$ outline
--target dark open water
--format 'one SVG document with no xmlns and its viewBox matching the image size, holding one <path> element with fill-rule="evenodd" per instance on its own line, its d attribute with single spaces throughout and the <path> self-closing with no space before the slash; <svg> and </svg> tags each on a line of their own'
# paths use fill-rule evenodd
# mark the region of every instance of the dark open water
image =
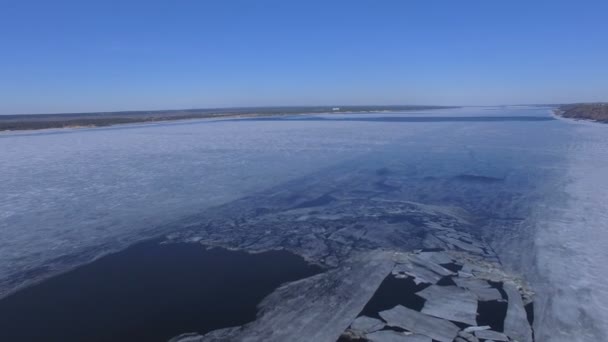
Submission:
<svg viewBox="0 0 608 342">
<path fill-rule="evenodd" d="M 281 251 L 253 254 L 216 248 L 209 250 L 199 244 L 171 244 L 161 245 L 156 241 L 148 241 L 133 246 L 121 252 L 103 257 L 91 263 L 18 292 L 0 301 L 0 341 L 55 341 L 60 342 L 79 341 L 164 341 L 183 332 L 205 332 L 225 327 L 240 325 L 255 319 L 256 305 L 282 283 L 310 276 L 321 271 L 318 267 L 309 265 L 300 257 Z"/>
</svg>

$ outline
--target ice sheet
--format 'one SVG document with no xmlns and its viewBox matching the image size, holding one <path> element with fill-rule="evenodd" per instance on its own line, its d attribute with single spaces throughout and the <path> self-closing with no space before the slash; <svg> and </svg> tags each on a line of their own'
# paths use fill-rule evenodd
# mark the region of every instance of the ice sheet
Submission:
<svg viewBox="0 0 608 342">
<path fill-rule="evenodd" d="M 396 163 L 406 166 L 410 182 L 402 185 L 402 191 L 422 203 L 460 206 L 480 216 L 491 217 L 490 224 L 483 227 L 485 237 L 494 241 L 499 255 L 507 267 L 525 273 L 537 290 L 535 333 L 542 341 L 600 340 L 608 334 L 608 249 L 604 246 L 608 238 L 608 125 L 581 124 L 566 120 L 540 121 L 466 121 L 406 122 L 382 121 L 198 120 L 183 122 L 121 126 L 107 128 L 10 133 L 0 133 L 0 297 L 47 272 L 46 267 L 70 267 L 154 234 L 175 228 L 174 223 L 191 214 L 324 169 L 340 167 L 347 161 L 379 168 Z M 526 117 L 552 116 L 546 107 L 484 107 L 405 113 L 322 115 L 317 117 L 340 118 L 422 116 L 446 117 L 495 116 Z M 69 261 L 72 256 L 94 250 L 85 259 Z M 60 258 L 64 263 L 49 263 Z"/>
<path fill-rule="evenodd" d="M 534 271 L 538 274 L 538 285 L 546 291 L 538 291 L 536 309 L 538 316 L 536 337 L 538 341 L 589 341 L 605 339 L 608 334 L 608 135 L 608 124 L 574 123 L 570 121 L 573 137 L 565 152 L 568 158 L 564 165 L 565 177 L 553 196 L 559 200 L 553 199 L 539 209 L 540 214 L 534 224 L 538 228 L 535 240 L 537 257 Z"/>
</svg>

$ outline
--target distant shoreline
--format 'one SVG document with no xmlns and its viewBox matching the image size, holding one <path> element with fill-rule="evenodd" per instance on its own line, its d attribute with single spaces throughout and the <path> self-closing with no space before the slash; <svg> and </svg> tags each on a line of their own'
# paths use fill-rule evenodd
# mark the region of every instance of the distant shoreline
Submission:
<svg viewBox="0 0 608 342">
<path fill-rule="evenodd" d="M 253 117 L 264 116 L 276 116 L 308 114 L 355 113 L 376 113 L 388 111 L 407 111 L 460 108 L 456 106 L 344 106 L 338 107 L 318 106 L 316 107 L 262 107 L 179 110 L 149 111 L 106 112 L 88 113 L 29 114 L 9 115 L 0 115 L 0 132 L 31 130 L 74 128 L 84 128 L 103 127 L 126 124 L 197 119 Z"/>
</svg>

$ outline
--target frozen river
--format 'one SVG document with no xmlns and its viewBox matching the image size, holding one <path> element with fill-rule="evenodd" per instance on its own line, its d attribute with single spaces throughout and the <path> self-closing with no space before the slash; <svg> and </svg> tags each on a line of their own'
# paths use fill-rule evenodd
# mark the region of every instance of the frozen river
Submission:
<svg viewBox="0 0 608 342">
<path fill-rule="evenodd" d="M 406 172 L 410 199 L 425 203 L 460 206 L 484 218 L 483 235 L 496 248 L 505 266 L 525 275 L 537 291 L 535 327 L 538 341 L 598 340 L 608 335 L 608 290 L 605 277 L 608 272 L 608 253 L 603 245 L 608 239 L 608 126 L 554 119 L 548 107 L 478 107 L 401 113 L 309 115 L 286 118 L 190 121 L 87 129 L 0 133 L 0 297 L 26 284 L 70 268 L 140 240 L 172 229 L 172 223 L 205 210 L 308 175 L 338 170 L 347 174 L 353 165 L 368 165 L 379 168 L 397 164 Z"/>
</svg>

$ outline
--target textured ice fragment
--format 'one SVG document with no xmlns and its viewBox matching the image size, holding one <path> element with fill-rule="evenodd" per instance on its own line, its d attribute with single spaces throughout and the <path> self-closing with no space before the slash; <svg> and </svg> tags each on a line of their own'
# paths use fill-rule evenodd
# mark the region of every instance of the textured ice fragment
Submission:
<svg viewBox="0 0 608 342">
<path fill-rule="evenodd" d="M 457 339 L 461 338 L 468 342 L 479 342 L 479 339 L 471 333 L 463 331 L 459 331 Z"/>
<path fill-rule="evenodd" d="M 457 286 L 467 289 L 474 293 L 480 301 L 503 300 L 502 295 L 498 289 L 491 287 L 487 281 L 474 278 L 468 278 L 455 277 L 453 280 Z"/>
<path fill-rule="evenodd" d="M 203 340 L 203 336 L 196 333 L 185 333 L 178 336 L 172 338 L 167 342 L 202 342 Z"/>
<path fill-rule="evenodd" d="M 491 288 L 491 286 L 487 281 L 475 278 L 454 278 L 453 280 L 458 286 L 469 289 L 472 288 Z"/>
<path fill-rule="evenodd" d="M 509 340 L 507 336 L 505 334 L 498 332 L 490 330 L 480 330 L 482 331 L 477 331 L 473 334 L 479 338 L 488 340 L 501 341 L 507 341 Z"/>
<path fill-rule="evenodd" d="M 416 284 L 425 283 L 429 283 L 434 284 L 438 282 L 442 277 L 442 276 L 424 267 L 407 262 L 407 263 L 395 265 L 392 272 L 395 275 L 402 274 L 406 274 L 413 277 Z"/>
<path fill-rule="evenodd" d="M 503 288 L 507 295 L 508 299 L 508 303 L 507 312 L 504 324 L 504 332 L 512 338 L 520 342 L 532 342 L 532 331 L 527 319 L 526 313 L 521 296 L 514 284 L 505 282 Z"/>
<path fill-rule="evenodd" d="M 451 271 L 443 267 L 438 264 L 425 259 L 417 255 L 416 255 L 412 257 L 412 262 L 417 265 L 421 266 L 430 270 L 439 275 L 443 276 L 447 276 L 454 275 L 454 272 Z"/>
<path fill-rule="evenodd" d="M 471 292 L 455 286 L 442 286 L 432 285 L 415 294 L 427 300 L 421 312 L 426 314 L 445 319 L 464 323 L 472 325 L 476 325 L 477 309 L 477 298 L 475 294 Z"/>
<path fill-rule="evenodd" d="M 406 333 L 388 330 L 382 331 L 377 331 L 370 334 L 366 335 L 367 340 L 373 342 L 432 342 L 432 339 L 430 337 L 418 334 Z"/>
<path fill-rule="evenodd" d="M 441 342 L 452 342 L 456 336 L 460 328 L 453 323 L 446 320 L 427 315 L 397 304 L 394 308 L 380 312 L 379 314 L 387 323 L 390 326 L 398 327 L 415 333 L 424 335 Z"/>
<path fill-rule="evenodd" d="M 453 262 L 453 260 L 447 253 L 439 251 L 440 252 L 422 252 L 416 255 L 420 259 L 421 259 L 438 264 L 448 264 Z"/>
<path fill-rule="evenodd" d="M 480 255 L 484 254 L 484 252 L 481 248 L 471 244 L 461 241 L 461 240 L 445 236 L 441 236 L 443 237 L 438 237 L 445 242 L 450 244 L 460 249 L 476 254 L 480 254 Z"/>
<path fill-rule="evenodd" d="M 453 275 L 455 273 L 443 267 L 436 263 L 429 260 L 425 257 L 420 257 L 420 255 L 404 256 L 401 261 L 395 267 L 393 271 L 393 275 L 406 274 L 415 278 L 414 280 L 416 284 L 427 283 L 436 284 L 442 277 Z"/>
<path fill-rule="evenodd" d="M 447 248 L 447 244 L 443 241 L 439 239 L 433 234 L 426 234 L 426 235 L 423 241 L 423 246 L 426 248 L 440 248 L 445 249 Z"/>
<path fill-rule="evenodd" d="M 358 332 L 368 333 L 376 331 L 382 329 L 385 325 L 381 320 L 365 316 L 360 316 L 354 320 L 350 327 L 351 330 Z"/>
<path fill-rule="evenodd" d="M 474 332 L 478 331 L 487 330 L 491 329 L 491 327 L 486 325 L 484 326 L 473 326 L 465 328 L 463 331 L 468 332 Z"/>
<path fill-rule="evenodd" d="M 472 265 L 467 263 L 464 263 L 463 266 L 460 271 L 463 272 L 472 274 L 474 269 Z"/>
</svg>

